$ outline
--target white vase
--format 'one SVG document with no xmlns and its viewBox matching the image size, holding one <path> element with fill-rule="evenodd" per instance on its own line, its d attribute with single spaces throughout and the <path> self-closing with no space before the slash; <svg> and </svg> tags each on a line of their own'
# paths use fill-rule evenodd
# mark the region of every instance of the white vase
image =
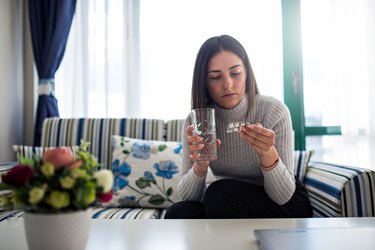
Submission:
<svg viewBox="0 0 375 250">
<path fill-rule="evenodd" d="M 40 250 L 44 249 L 63 250 L 81 250 L 85 249 L 90 231 L 91 217 L 92 213 L 91 209 L 81 211 L 64 213 L 54 214 L 42 214 L 25 212 L 24 219 L 25 231 L 29 250 Z"/>
</svg>

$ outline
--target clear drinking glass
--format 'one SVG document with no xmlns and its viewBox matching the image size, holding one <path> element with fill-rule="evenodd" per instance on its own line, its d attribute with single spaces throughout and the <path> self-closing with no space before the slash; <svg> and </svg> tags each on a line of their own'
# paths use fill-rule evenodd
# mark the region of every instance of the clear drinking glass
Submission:
<svg viewBox="0 0 375 250">
<path fill-rule="evenodd" d="M 204 147 L 199 151 L 200 157 L 197 161 L 209 161 L 217 159 L 216 136 L 215 115 L 215 110 L 211 108 L 201 108 L 199 109 L 193 109 L 190 114 L 193 127 L 194 126 L 193 135 L 197 135 L 203 138 L 202 143 L 203 141 Z"/>
</svg>

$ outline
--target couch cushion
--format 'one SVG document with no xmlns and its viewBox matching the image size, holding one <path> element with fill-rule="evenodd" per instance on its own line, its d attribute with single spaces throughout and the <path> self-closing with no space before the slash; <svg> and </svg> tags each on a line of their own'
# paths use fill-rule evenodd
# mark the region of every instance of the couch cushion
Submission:
<svg viewBox="0 0 375 250">
<path fill-rule="evenodd" d="M 309 150 L 303 151 L 297 150 L 293 152 L 294 165 L 295 175 L 298 180 L 303 184 L 305 179 L 306 170 L 312 155 L 313 155 L 314 151 L 313 150 Z"/>
<path fill-rule="evenodd" d="M 374 198 L 375 190 L 375 172 L 371 170 L 367 169 L 320 162 L 312 162 L 307 171 L 305 179 L 305 187 L 308 193 L 313 209 L 315 217 L 371 217 L 375 216 L 375 202 Z"/>
<path fill-rule="evenodd" d="M 43 123 L 41 143 L 41 146 L 46 147 L 67 146 L 80 145 L 81 139 L 90 143 L 89 150 L 98 160 L 102 167 L 109 169 L 111 164 L 111 155 L 112 157 L 111 145 L 112 135 L 119 135 L 142 139 L 153 140 L 163 140 L 164 121 L 159 119 L 146 119 L 124 118 L 77 118 L 73 119 L 55 118 L 46 118 Z"/>
<path fill-rule="evenodd" d="M 130 208 L 113 208 L 94 207 L 92 210 L 92 219 L 159 219 L 161 214 L 161 210 L 155 209 Z M 0 222 L 4 221 L 8 219 L 22 218 L 24 215 L 24 210 L 19 210 L 5 211 L 0 208 Z"/>
<path fill-rule="evenodd" d="M 23 217 L 23 212 L 24 214 L 23 210 L 15 210 L 9 211 L 5 210 L 2 208 L 0 208 L 0 222 L 4 221 L 8 219 L 15 218 L 19 218 Z"/>
<path fill-rule="evenodd" d="M 174 142 L 143 140 L 119 136 L 113 136 L 113 157 L 112 170 L 114 174 L 114 198 L 105 206 L 126 207 L 161 208 L 167 207 L 179 200 L 176 190 L 177 182 L 180 175 L 182 160 L 181 156 L 182 150 L 182 144 L 179 142 Z"/>
<path fill-rule="evenodd" d="M 100 207 L 96 208 L 93 208 L 93 213 L 92 218 L 95 219 L 159 219 L 161 212 L 159 209 L 135 208 L 107 208 Z"/>
</svg>

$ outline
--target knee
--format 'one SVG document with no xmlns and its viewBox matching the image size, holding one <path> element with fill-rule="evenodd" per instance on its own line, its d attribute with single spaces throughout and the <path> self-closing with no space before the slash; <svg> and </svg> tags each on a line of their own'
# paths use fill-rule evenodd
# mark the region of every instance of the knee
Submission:
<svg viewBox="0 0 375 250">
<path fill-rule="evenodd" d="M 205 218 L 205 215 L 202 204 L 200 202 L 188 201 L 182 201 L 171 205 L 167 210 L 165 215 L 164 218 L 167 219 L 201 219 Z"/>
<path fill-rule="evenodd" d="M 223 197 L 222 194 L 226 192 L 227 190 L 227 184 L 229 180 L 218 180 L 209 185 L 206 190 L 204 199 L 206 200 L 207 199 L 212 200 L 221 199 L 222 201 Z"/>
<path fill-rule="evenodd" d="M 219 204 L 221 204 L 225 203 L 227 198 L 229 198 L 226 194 L 228 191 L 228 181 L 230 180 L 218 180 L 209 185 L 206 190 L 203 201 L 203 203 L 207 210 L 208 205 L 210 207 L 215 207 Z"/>
<path fill-rule="evenodd" d="M 173 204 L 169 207 L 168 207 L 164 216 L 164 219 L 179 219 L 181 216 L 181 209 L 183 209 L 183 205 L 180 203 L 177 203 Z"/>
</svg>

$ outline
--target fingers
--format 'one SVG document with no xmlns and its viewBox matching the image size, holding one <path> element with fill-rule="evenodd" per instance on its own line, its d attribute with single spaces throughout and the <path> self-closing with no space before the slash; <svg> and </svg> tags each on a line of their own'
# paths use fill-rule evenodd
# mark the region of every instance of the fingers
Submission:
<svg viewBox="0 0 375 250">
<path fill-rule="evenodd" d="M 186 131 L 188 136 L 191 136 L 194 130 L 194 126 L 191 125 L 187 127 Z"/>
<path fill-rule="evenodd" d="M 186 141 L 188 145 L 190 145 L 199 144 L 203 139 L 203 138 L 199 136 L 189 135 L 186 137 Z"/>
<path fill-rule="evenodd" d="M 276 135 L 275 135 L 274 131 L 271 130 L 263 127 L 260 123 L 256 123 L 258 124 L 251 124 L 245 127 L 241 127 L 240 130 L 240 136 L 243 140 L 249 144 L 254 147 L 254 149 L 258 152 L 263 151 L 267 151 L 272 147 L 274 146 L 275 142 Z"/>
<path fill-rule="evenodd" d="M 203 138 L 197 135 L 193 135 L 194 127 L 190 125 L 190 126 L 187 127 L 186 132 L 187 136 L 186 137 L 186 142 L 188 146 L 188 150 L 190 154 L 190 159 L 195 162 L 198 162 L 200 155 L 199 151 L 204 147 L 204 144 L 202 142 Z M 217 148 L 221 145 L 221 141 L 218 139 L 216 139 L 215 143 Z M 203 161 L 199 161 L 199 165 L 200 165 L 204 163 Z M 209 161 L 207 164 L 208 165 Z"/>
<path fill-rule="evenodd" d="M 188 150 L 190 154 L 190 158 L 192 161 L 196 161 L 198 160 L 200 156 L 199 151 L 200 150 L 203 148 L 204 144 L 203 143 L 199 143 L 201 142 L 203 138 L 199 136 L 194 136 L 193 133 L 194 127 L 192 126 L 188 126 L 186 130 L 187 135 L 186 138 L 186 142 L 188 146 Z"/>
<path fill-rule="evenodd" d="M 191 153 L 190 156 L 190 160 L 194 162 L 197 162 L 200 157 L 200 153 Z"/>
</svg>

